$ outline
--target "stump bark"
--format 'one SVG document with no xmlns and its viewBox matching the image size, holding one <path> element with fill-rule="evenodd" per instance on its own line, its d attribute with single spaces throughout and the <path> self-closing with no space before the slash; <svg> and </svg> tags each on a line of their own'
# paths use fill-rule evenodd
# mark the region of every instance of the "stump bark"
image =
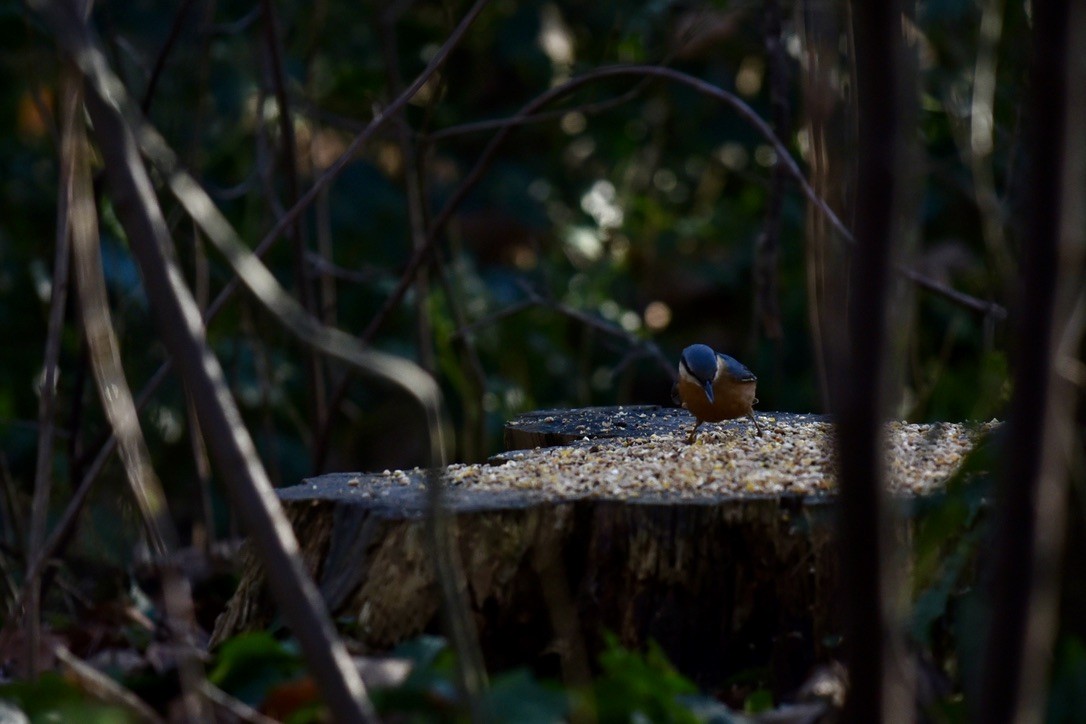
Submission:
<svg viewBox="0 0 1086 724">
<path fill-rule="evenodd" d="M 679 670 L 707 690 L 719 690 L 735 673 L 769 667 L 777 690 L 786 691 L 800 682 L 813 663 L 833 653 L 825 648 L 838 629 L 833 602 L 838 564 L 831 536 L 832 492 L 767 492 L 739 479 L 732 488 L 715 479 L 676 490 L 675 475 L 643 476 L 650 454 L 665 459 L 699 461 L 696 475 L 710 476 L 736 468 L 747 478 L 757 477 L 742 465 L 744 449 L 786 444 L 791 431 L 824 423 L 812 416 L 759 414 L 769 437 L 758 438 L 744 421 L 717 426 L 706 443 L 688 447 L 683 440 L 693 420 L 685 411 L 653 407 L 534 412 L 509 423 L 505 437 L 510 448 L 565 443 L 566 448 L 514 451 L 495 458 L 490 466 L 452 466 L 445 472 L 446 494 L 469 602 L 489 669 L 496 670 L 528 664 L 543 672 L 581 679 L 603 644 L 604 632 L 611 631 L 629 648 L 656 641 Z M 419 470 L 374 474 L 331 474 L 278 491 L 332 615 L 352 623 L 351 635 L 372 651 L 382 651 L 424 632 L 439 632 L 439 595 L 425 533 L 426 475 Z M 243 630 L 269 626 L 275 620 L 259 566 L 250 557 L 237 592 L 215 629 L 216 642 Z M 606 480 L 566 490 L 564 483 L 587 470 Z M 602 472 L 591 466 L 620 452 L 631 456 L 628 463 L 608 462 Z M 814 460 L 811 464 L 832 476 L 832 461 Z M 641 480 L 638 488 L 623 488 L 615 478 Z M 755 462 L 749 470 L 761 470 L 768 464 Z"/>
</svg>

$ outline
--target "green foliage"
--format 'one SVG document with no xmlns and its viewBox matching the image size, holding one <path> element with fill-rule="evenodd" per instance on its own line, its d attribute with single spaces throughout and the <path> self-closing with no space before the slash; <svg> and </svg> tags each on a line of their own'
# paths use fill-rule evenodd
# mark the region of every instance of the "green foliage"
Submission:
<svg viewBox="0 0 1086 724">
<path fill-rule="evenodd" d="M 915 597 L 910 632 L 913 639 L 929 650 L 933 643 L 933 627 L 938 623 L 944 624 L 954 602 L 975 583 L 975 564 L 979 546 L 989 533 L 983 514 L 993 491 L 993 478 L 1000 441 L 1005 433 L 1003 429 L 998 429 L 979 441 L 942 492 L 918 500 L 915 506 L 913 550 L 912 585 Z"/>
<path fill-rule="evenodd" d="M 593 685 L 593 700 L 581 704 L 593 707 L 600 722 L 618 722 L 641 721 L 680 723 L 696 722 L 697 718 L 679 697 L 696 693 L 698 688 L 676 671 L 657 644 L 651 641 L 645 654 L 622 649 L 613 633 L 606 636 L 606 648 L 600 656 L 601 675 Z"/>
<path fill-rule="evenodd" d="M 86 694 L 57 674 L 47 672 L 36 682 L 19 682 L 0 684 L 0 707 L 6 702 L 14 705 L 24 713 L 33 724 L 44 724 L 48 722 L 85 722 L 89 724 L 133 724 L 138 720 L 122 709 L 92 701 Z M 0 716 L 4 710 L 0 708 Z"/>
<path fill-rule="evenodd" d="M 381 689 L 373 692 L 374 703 L 384 717 L 404 717 L 409 721 L 448 722 L 465 721 L 466 712 L 455 682 L 455 658 L 442 638 L 422 637 L 398 646 L 392 655 L 409 659 L 412 663 L 411 673 L 402 685 L 393 689 Z M 555 685 L 540 681 L 526 670 L 515 670 L 493 677 L 482 704 L 490 721 L 514 723 L 543 724 L 564 720 L 568 710 L 567 696 Z"/>
<path fill-rule="evenodd" d="M 1080 639 L 1073 637 L 1067 637 L 1058 643 L 1052 671 L 1051 688 L 1048 701 L 1047 720 L 1048 724 L 1069 724 L 1086 721 L 1086 644 Z"/>
<path fill-rule="evenodd" d="M 697 688 L 674 669 L 658 646 L 652 643 L 644 654 L 622 648 L 611 634 L 599 659 L 600 673 L 588 690 L 564 690 L 553 682 L 542 680 L 523 668 L 493 675 L 482 703 L 489 721 L 534 724 L 564 721 L 571 716 L 592 714 L 601 722 L 649 721 L 682 723 L 700 721 L 691 711 L 699 700 Z M 382 716 L 401 721 L 434 722 L 466 722 L 467 710 L 456 682 L 455 657 L 443 638 L 423 636 L 400 645 L 389 656 L 410 661 L 411 672 L 400 686 L 371 689 L 371 698 Z M 236 636 L 219 647 L 208 680 L 252 706 L 260 706 L 270 691 L 302 674 L 302 663 L 294 648 L 260 632 Z M 763 696 L 751 698 L 750 711 L 770 709 L 773 702 Z"/>
<path fill-rule="evenodd" d="M 744 712 L 754 714 L 771 710 L 774 705 L 774 698 L 771 691 L 767 689 L 757 689 L 747 696 L 744 702 Z"/>
<path fill-rule="evenodd" d="M 218 649 L 214 666 L 210 670 L 208 676 L 209 681 L 251 706 L 258 706 L 264 699 L 269 689 L 278 684 L 303 674 L 303 663 L 300 656 L 293 646 L 280 642 L 265 632 L 254 632 L 239 635 L 227 641 Z"/>
<path fill-rule="evenodd" d="M 1007 429 L 1000 427 L 980 439 L 941 493 L 916 500 L 912 512 L 913 528 L 911 582 L 914 598 L 908 632 L 922 656 L 931 657 L 954 682 L 952 696 L 935 702 L 931 715 L 939 722 L 967 722 L 967 695 L 974 693 L 976 678 L 979 674 L 984 635 L 987 628 L 987 609 L 978 587 L 978 561 L 983 545 L 991 536 L 987 511 L 993 493 L 1000 448 Z"/>
</svg>

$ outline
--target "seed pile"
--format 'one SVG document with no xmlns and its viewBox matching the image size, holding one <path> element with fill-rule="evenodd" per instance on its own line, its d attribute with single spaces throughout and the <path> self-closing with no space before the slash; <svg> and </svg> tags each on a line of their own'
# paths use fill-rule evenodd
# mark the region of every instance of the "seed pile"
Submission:
<svg viewBox="0 0 1086 724">
<path fill-rule="evenodd" d="M 647 496 L 687 498 L 744 495 L 819 495 L 835 490 L 837 465 L 832 423 L 819 420 L 777 420 L 771 413 L 758 415 L 764 431 L 759 437 L 746 422 L 704 426 L 693 446 L 685 442 L 686 430 L 636 437 L 578 441 L 569 445 L 506 453 L 489 464 L 451 465 L 445 479 L 452 490 L 513 491 L 566 498 L 591 497 L 629 499 Z M 974 424 L 943 423 L 924 425 L 893 422 L 887 425 L 886 456 L 889 486 L 894 493 L 921 494 L 932 492 L 946 482 L 980 437 L 999 425 L 994 421 Z M 385 472 L 388 481 L 417 486 L 420 479 L 418 473 Z"/>
</svg>

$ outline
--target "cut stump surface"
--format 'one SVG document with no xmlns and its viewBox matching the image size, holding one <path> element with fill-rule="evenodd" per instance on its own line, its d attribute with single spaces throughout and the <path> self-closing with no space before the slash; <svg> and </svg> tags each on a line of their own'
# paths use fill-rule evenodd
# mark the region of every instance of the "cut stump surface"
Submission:
<svg viewBox="0 0 1086 724">
<path fill-rule="evenodd" d="M 469 599 L 488 665 L 495 669 L 524 664 L 573 678 L 600 649 L 603 631 L 612 631 L 629 647 L 656 640 L 679 669 L 705 687 L 720 687 L 727 676 L 754 667 L 769 667 L 782 692 L 803 678 L 835 630 L 833 590 L 837 576 L 829 516 L 835 496 L 832 426 L 821 416 L 759 413 L 762 436 L 745 420 L 703 426 L 694 445 L 684 442 L 694 419 L 683 410 L 646 406 L 533 412 L 508 423 L 506 445 L 512 449 L 482 465 L 453 465 L 445 470 L 446 496 Z M 325 475 L 277 492 L 290 516 L 307 561 L 335 618 L 354 622 L 352 634 L 371 650 L 383 650 L 426 631 L 437 631 L 439 598 L 423 523 L 427 503 L 424 471 Z M 891 489 L 902 496 L 938 491 L 981 435 L 997 423 L 914 425 L 890 423 L 887 432 L 887 460 Z M 263 589 L 263 573 L 251 558 L 238 591 L 218 623 L 214 640 L 270 624 L 275 614 Z"/>
</svg>

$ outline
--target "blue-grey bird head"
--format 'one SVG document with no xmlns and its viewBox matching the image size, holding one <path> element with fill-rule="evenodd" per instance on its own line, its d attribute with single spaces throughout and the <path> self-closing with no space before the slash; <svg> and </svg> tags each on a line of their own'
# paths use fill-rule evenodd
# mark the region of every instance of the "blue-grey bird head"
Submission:
<svg viewBox="0 0 1086 724">
<path fill-rule="evenodd" d="M 697 344 L 686 347 L 683 352 L 680 359 L 680 369 L 688 374 L 703 388 L 708 399 L 711 403 L 714 401 L 713 382 L 718 371 L 717 354 L 709 346 L 702 344 Z"/>
</svg>

